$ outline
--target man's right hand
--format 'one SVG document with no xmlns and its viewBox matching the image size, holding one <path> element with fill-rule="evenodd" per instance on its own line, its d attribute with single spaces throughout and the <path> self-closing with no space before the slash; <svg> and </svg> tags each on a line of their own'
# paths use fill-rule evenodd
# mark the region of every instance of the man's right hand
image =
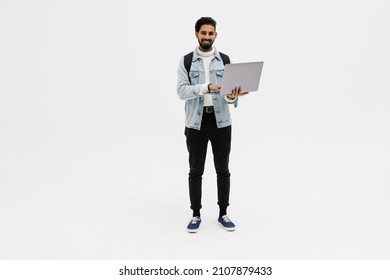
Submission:
<svg viewBox="0 0 390 280">
<path fill-rule="evenodd" d="M 216 84 L 209 84 L 208 86 L 208 90 L 211 92 L 218 92 L 220 90 L 221 86 Z"/>
</svg>

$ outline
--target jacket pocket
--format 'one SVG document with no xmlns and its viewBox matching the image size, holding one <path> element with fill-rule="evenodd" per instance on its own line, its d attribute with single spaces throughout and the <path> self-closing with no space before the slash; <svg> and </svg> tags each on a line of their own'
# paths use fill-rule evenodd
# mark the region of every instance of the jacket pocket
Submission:
<svg viewBox="0 0 390 280">
<path fill-rule="evenodd" d="M 223 79 L 224 74 L 224 70 L 216 70 L 215 74 L 216 73 L 217 84 L 221 84 Z"/>
<path fill-rule="evenodd" d="M 199 82 L 199 71 L 195 71 L 191 70 L 189 74 L 191 80 L 191 84 L 194 85 L 198 84 Z"/>
</svg>

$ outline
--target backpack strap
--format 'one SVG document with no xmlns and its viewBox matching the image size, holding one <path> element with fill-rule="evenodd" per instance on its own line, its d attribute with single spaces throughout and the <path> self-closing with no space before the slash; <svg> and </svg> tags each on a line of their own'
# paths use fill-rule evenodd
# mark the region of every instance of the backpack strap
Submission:
<svg viewBox="0 0 390 280">
<path fill-rule="evenodd" d="M 188 80 L 191 81 L 190 78 L 190 73 L 189 75 L 190 71 L 191 65 L 192 64 L 193 52 L 192 52 L 188 53 L 188 54 L 184 56 L 184 64 L 186 71 L 187 69 Z"/>
<path fill-rule="evenodd" d="M 224 65 L 229 64 L 230 64 L 230 60 L 229 56 L 221 52 L 219 52 L 220 55 L 222 59 Z"/>
<path fill-rule="evenodd" d="M 190 72 L 192 61 L 193 56 L 193 52 L 190 52 L 184 56 L 184 64 L 185 68 L 187 71 L 187 73 L 189 81 L 191 81 L 190 78 Z M 229 64 L 230 64 L 230 60 L 229 56 L 221 52 L 219 52 L 220 55 L 222 59 L 224 65 Z"/>
</svg>

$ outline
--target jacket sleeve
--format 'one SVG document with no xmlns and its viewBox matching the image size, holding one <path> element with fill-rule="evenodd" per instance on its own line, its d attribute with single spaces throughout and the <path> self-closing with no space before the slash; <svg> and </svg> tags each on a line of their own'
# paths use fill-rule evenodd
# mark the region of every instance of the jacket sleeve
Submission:
<svg viewBox="0 0 390 280">
<path fill-rule="evenodd" d="M 184 57 L 183 57 L 180 62 L 178 67 L 177 76 L 177 93 L 180 99 L 185 100 L 187 100 L 197 98 L 201 96 L 201 89 L 202 85 L 200 84 L 195 85 L 191 85 L 189 80 L 188 78 L 188 74 L 184 66 Z"/>
</svg>

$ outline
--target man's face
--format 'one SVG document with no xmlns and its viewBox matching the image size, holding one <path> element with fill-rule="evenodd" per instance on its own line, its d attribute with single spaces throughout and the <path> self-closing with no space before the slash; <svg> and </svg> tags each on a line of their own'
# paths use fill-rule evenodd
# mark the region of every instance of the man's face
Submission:
<svg viewBox="0 0 390 280">
<path fill-rule="evenodd" d="M 215 31 L 214 26 L 210 25 L 202 25 L 199 31 L 200 32 L 195 32 L 196 37 L 198 40 L 200 46 L 200 50 L 205 51 L 210 51 L 215 40 L 217 36 L 217 32 Z"/>
</svg>

